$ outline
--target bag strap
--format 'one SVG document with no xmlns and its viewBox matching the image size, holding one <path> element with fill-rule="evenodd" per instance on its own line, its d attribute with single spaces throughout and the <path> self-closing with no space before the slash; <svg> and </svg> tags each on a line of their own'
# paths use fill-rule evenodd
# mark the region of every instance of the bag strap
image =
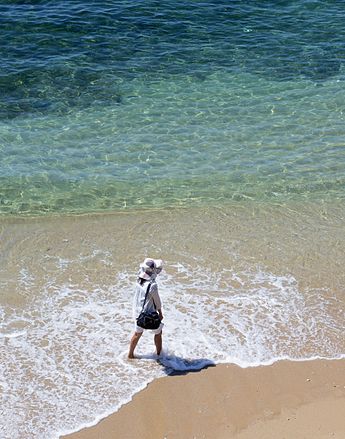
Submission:
<svg viewBox="0 0 345 439">
<path fill-rule="evenodd" d="M 143 312 L 147 298 L 151 285 L 151 281 L 148 285 L 145 296 L 143 305 L 142 306 L 141 312 Z"/>
</svg>

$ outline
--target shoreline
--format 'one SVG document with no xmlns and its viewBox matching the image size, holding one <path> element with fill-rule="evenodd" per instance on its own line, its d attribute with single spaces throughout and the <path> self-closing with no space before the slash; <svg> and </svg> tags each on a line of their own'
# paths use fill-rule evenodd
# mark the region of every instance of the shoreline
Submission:
<svg viewBox="0 0 345 439">
<path fill-rule="evenodd" d="M 305 437 L 313 437 L 317 439 L 327 437 L 340 438 L 345 436 L 345 359 L 338 360 L 278 361 L 272 365 L 243 368 L 232 364 L 222 364 L 197 372 L 165 377 L 155 380 L 115 413 L 103 419 L 96 425 L 65 436 L 60 436 L 61 439 L 107 439 L 118 437 L 123 439 L 137 437 L 141 439 L 186 439 L 190 438 L 219 439 L 232 438 L 237 439 L 285 437 L 280 435 L 285 434 L 287 438 L 301 439 Z M 331 407 L 331 413 L 324 414 L 326 407 Z"/>
<path fill-rule="evenodd" d="M 127 351 L 131 329 L 131 294 L 138 262 L 146 257 L 162 257 L 166 263 L 160 284 L 167 321 L 164 338 L 165 348 L 181 359 L 211 358 L 218 362 L 248 359 L 258 363 L 262 358 L 310 358 L 317 354 L 325 358 L 336 358 L 345 351 L 344 317 L 344 208 L 327 211 L 323 206 L 266 206 L 262 208 L 247 204 L 230 209 L 167 210 L 161 213 L 147 212 L 135 216 L 129 213 L 63 218 L 43 218 L 1 221 L 2 243 L 2 310 L 5 316 L 4 333 L 27 332 L 21 339 L 11 338 L 2 351 L 3 362 L 14 388 L 19 389 L 15 414 L 32 416 L 31 410 L 36 409 L 43 415 L 29 425 L 22 416 L 14 426 L 10 417 L 3 419 L 10 438 L 21 431 L 23 436 L 50 427 L 47 436 L 72 430 L 95 421 L 98 413 L 105 415 L 131 398 L 134 392 L 151 382 L 160 402 L 174 414 L 172 425 L 159 404 L 156 409 L 163 424 L 157 438 L 163 439 L 166 426 L 173 432 L 177 421 L 190 411 L 189 405 L 181 413 L 173 411 L 186 402 L 177 400 L 171 408 L 170 394 L 164 395 L 166 385 L 151 380 L 161 375 L 159 365 L 148 362 L 134 365 L 124 364 L 120 353 Z M 199 395 L 188 382 L 201 378 L 197 387 L 204 388 L 204 375 L 211 384 L 220 380 L 234 384 L 244 376 L 244 371 L 230 365 L 232 372 L 221 366 L 181 378 L 181 382 L 169 377 L 181 394 L 196 400 L 206 395 L 211 401 L 203 400 L 207 416 L 219 421 L 214 431 L 227 423 L 221 408 L 225 403 L 223 385 L 218 385 L 224 400 L 217 401 L 212 384 Z M 25 399 L 35 381 L 37 392 L 34 408 Z M 131 427 L 141 408 L 128 417 L 126 431 L 112 435 L 121 438 Z M 239 429 L 237 422 L 247 411 L 246 400 L 232 425 L 235 433 Z M 148 338 L 141 345 L 138 354 L 151 352 L 152 340 Z M 68 358 L 71 381 L 66 382 L 63 358 Z M 188 430 L 190 422 L 200 424 L 199 412 L 184 423 Z M 27 372 L 17 368 L 24 360 L 33 365 Z M 12 413 L 14 405 L 8 397 L 4 413 Z M 37 357 L 48 358 L 43 364 L 36 361 Z M 141 430 L 130 437 L 144 437 Z M 176 439 L 190 439 L 184 432 Z M 54 377 L 53 386 L 44 377 Z M 208 437 L 216 438 L 213 430 Z M 236 400 L 243 399 L 239 391 Z M 59 404 L 51 404 L 56 397 Z M 235 409 L 227 405 L 229 413 Z"/>
<path fill-rule="evenodd" d="M 312 198 L 307 201 L 299 199 L 291 198 L 291 199 L 279 201 L 271 199 L 248 199 L 235 201 L 233 200 L 224 200 L 220 206 L 217 201 L 211 202 L 206 201 L 202 203 L 153 206 L 148 206 L 144 207 L 136 206 L 128 208 L 115 208 L 107 210 L 71 211 L 51 211 L 35 213 L 10 213 L 0 212 L 0 222 L 25 222 L 30 221 L 34 222 L 41 221 L 71 220 L 84 219 L 97 219 L 101 217 L 113 217 L 127 215 L 148 215 L 157 213 L 168 213 L 201 212 L 210 209 L 223 210 L 227 211 L 233 209 L 252 209 L 250 208 L 279 210 L 287 206 L 294 206 L 294 208 L 302 208 L 306 206 L 310 208 L 321 208 L 344 209 L 344 200 L 338 198 L 330 199 L 326 198 L 321 200 Z"/>
</svg>

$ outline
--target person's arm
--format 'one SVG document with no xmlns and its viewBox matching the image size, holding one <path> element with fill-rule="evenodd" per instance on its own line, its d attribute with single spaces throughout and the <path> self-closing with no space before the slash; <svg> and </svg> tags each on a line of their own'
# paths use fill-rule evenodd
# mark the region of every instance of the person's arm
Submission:
<svg viewBox="0 0 345 439">
<path fill-rule="evenodd" d="M 160 298 L 157 285 L 154 285 L 154 286 L 151 291 L 153 300 L 157 311 L 161 320 L 163 320 L 162 307 L 161 299 Z"/>
<path fill-rule="evenodd" d="M 164 316 L 163 318 L 162 310 L 160 309 L 157 310 L 157 311 L 159 315 L 160 320 L 163 320 Z"/>
</svg>

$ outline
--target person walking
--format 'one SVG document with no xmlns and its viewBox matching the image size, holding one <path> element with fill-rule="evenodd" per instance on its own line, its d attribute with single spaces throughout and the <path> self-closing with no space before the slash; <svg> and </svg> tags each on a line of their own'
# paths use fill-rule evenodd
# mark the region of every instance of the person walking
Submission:
<svg viewBox="0 0 345 439">
<path fill-rule="evenodd" d="M 134 351 L 144 331 L 144 329 L 137 325 L 136 319 L 143 309 L 144 304 L 144 311 L 157 311 L 161 321 L 163 320 L 162 305 L 158 291 L 158 287 L 156 280 L 157 275 L 162 271 L 163 265 L 162 260 L 158 259 L 146 258 L 140 267 L 134 293 L 133 308 L 133 312 L 135 320 L 135 331 L 130 341 L 128 358 L 133 359 L 134 358 Z M 150 330 L 154 335 L 154 341 L 157 355 L 160 355 L 162 350 L 162 329 L 164 324 L 161 322 L 158 329 Z M 147 293 L 146 301 L 144 300 Z"/>
</svg>

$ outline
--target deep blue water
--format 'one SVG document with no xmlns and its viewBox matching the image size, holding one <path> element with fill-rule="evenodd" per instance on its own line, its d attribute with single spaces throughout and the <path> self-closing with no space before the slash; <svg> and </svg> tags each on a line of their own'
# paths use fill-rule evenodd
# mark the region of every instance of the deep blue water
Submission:
<svg viewBox="0 0 345 439">
<path fill-rule="evenodd" d="M 345 108 L 344 75 L 345 34 L 343 2 L 335 1 L 151 1 L 115 1 L 0 1 L 0 50 L 2 65 L 0 73 L 0 212 L 5 215 L 81 212 L 226 202 L 230 200 L 286 201 L 292 199 L 343 199 L 345 178 L 344 115 Z"/>
</svg>

